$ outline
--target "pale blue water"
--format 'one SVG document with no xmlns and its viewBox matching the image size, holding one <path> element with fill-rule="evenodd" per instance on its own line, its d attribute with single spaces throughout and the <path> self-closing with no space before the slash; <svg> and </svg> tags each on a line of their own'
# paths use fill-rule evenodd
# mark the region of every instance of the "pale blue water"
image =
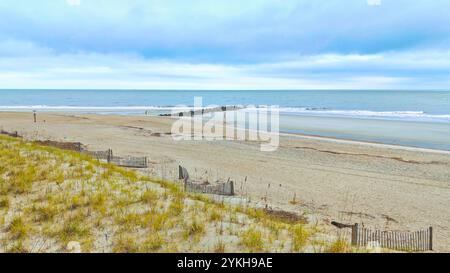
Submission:
<svg viewBox="0 0 450 273">
<path fill-rule="evenodd" d="M 188 91 L 102 90 L 0 90 L 0 111 L 30 111 L 34 109 L 41 111 L 66 111 L 85 113 L 143 115 L 147 111 L 151 114 L 167 113 L 176 105 L 193 105 L 194 97 L 203 97 L 203 106 L 212 105 L 279 105 L 281 113 L 280 131 L 346 138 L 351 139 L 450 150 L 450 91 L 384 91 L 380 90 L 366 91 L 350 90 L 306 91 Z"/>
<path fill-rule="evenodd" d="M 194 96 L 202 96 L 204 104 L 227 105 L 238 104 L 275 105 L 292 108 L 316 108 L 322 110 L 365 110 L 379 112 L 409 111 L 420 112 L 435 115 L 450 115 L 450 91 L 359 91 L 355 90 L 347 91 L 340 90 L 320 91 L 175 91 L 99 90 L 0 90 L 0 109 L 4 106 L 86 106 L 97 107 L 152 106 L 172 106 L 180 104 L 192 105 Z"/>
</svg>

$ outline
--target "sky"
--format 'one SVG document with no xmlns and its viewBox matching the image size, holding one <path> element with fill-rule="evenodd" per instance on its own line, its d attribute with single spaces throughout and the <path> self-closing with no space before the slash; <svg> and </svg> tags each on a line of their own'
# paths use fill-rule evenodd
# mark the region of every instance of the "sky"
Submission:
<svg viewBox="0 0 450 273">
<path fill-rule="evenodd" d="M 403 89 L 450 89 L 450 1 L 446 0 L 196 0 L 46 0 L 35 1 L 15 0 L 0 0 L 0 89 L 20 88 L 113 89 Z"/>
</svg>

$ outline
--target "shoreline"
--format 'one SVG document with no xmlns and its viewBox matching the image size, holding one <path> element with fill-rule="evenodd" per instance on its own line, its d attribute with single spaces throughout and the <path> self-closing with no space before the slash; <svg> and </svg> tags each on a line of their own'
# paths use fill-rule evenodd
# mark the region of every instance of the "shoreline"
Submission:
<svg viewBox="0 0 450 273">
<path fill-rule="evenodd" d="M 340 143 L 344 143 L 358 145 L 364 145 L 382 148 L 394 149 L 410 151 L 414 151 L 428 153 L 446 154 L 450 155 L 450 150 L 445 150 L 425 148 L 420 147 L 400 145 L 388 144 L 380 142 L 365 141 L 348 139 L 316 135 L 301 134 L 291 133 L 281 133 L 279 134 L 288 137 L 296 137 L 300 138 L 317 140 L 335 142 Z"/>
<path fill-rule="evenodd" d="M 436 250 L 450 251 L 450 221 L 446 205 L 450 197 L 450 158 L 447 152 L 416 148 L 292 134 L 281 134 L 279 150 L 272 152 L 259 152 L 259 143 L 250 141 L 174 141 L 168 132 L 174 119 L 166 117 L 98 115 L 74 115 L 70 113 L 38 114 L 38 123 L 33 123 L 31 113 L 0 112 L 0 128 L 6 131 L 17 131 L 28 139 L 40 139 L 83 143 L 91 150 L 105 150 L 111 148 L 119 155 L 145 156 L 149 158 L 150 168 L 143 170 L 146 174 L 171 180 L 177 180 L 178 165 L 185 167 L 193 178 L 203 181 L 211 181 L 232 179 L 236 184 L 235 190 L 238 195 L 247 199 L 257 206 L 283 210 L 307 215 L 308 220 L 328 224 L 332 221 L 348 223 L 362 223 L 371 227 L 399 230 L 415 230 L 430 226 L 436 227 Z M 337 231 L 330 225 L 330 232 Z"/>
<path fill-rule="evenodd" d="M 379 141 L 363 140 L 359 140 L 346 137 L 325 136 L 317 134 L 311 134 L 291 132 L 287 132 L 280 129 L 279 136 L 289 137 L 293 137 L 316 140 L 359 145 L 366 145 L 375 147 L 422 152 L 427 153 L 450 154 L 450 149 L 431 148 L 402 144 L 392 144 Z M 182 112 L 174 114 L 143 115 L 123 115 L 111 113 L 89 113 L 65 111 L 50 111 L 48 112 L 37 112 L 40 114 L 70 116 L 81 116 L 85 115 L 90 116 L 98 116 L 105 117 L 109 116 L 126 117 L 143 118 L 147 117 L 154 118 L 158 117 L 167 118 L 178 118 L 180 113 L 184 114 L 185 117 L 192 112 Z M 305 115 L 301 117 L 314 118 L 326 118 L 349 119 L 359 119 L 361 118 L 339 117 L 324 117 L 311 115 L 311 116 Z M 0 110 L 0 114 L 3 113 L 32 114 L 32 112 L 26 111 L 14 111 Z M 398 122 L 398 120 L 368 119 L 369 120 Z M 410 122 L 429 124 L 434 122 L 412 121 L 407 121 Z M 221 107 L 217 107 L 221 111 L 222 111 Z M 226 111 L 235 111 L 226 109 Z M 217 109 L 212 111 L 218 111 Z M 249 132 L 249 129 L 245 130 Z M 405 121 L 399 121 L 402 122 L 407 122 Z"/>
</svg>

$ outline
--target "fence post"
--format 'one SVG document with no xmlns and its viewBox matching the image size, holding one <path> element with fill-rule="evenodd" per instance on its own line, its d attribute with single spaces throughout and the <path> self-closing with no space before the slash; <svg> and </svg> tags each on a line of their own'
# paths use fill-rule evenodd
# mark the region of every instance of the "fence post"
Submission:
<svg viewBox="0 0 450 273">
<path fill-rule="evenodd" d="M 181 165 L 180 164 L 178 170 L 179 168 L 179 180 L 183 179 L 183 173 Z"/>
<path fill-rule="evenodd" d="M 358 223 L 355 223 L 352 227 L 352 237 L 351 242 L 353 246 L 356 246 L 357 245 L 358 231 Z"/>
<path fill-rule="evenodd" d="M 111 162 L 112 154 L 112 149 L 108 149 L 107 160 L 108 164 L 109 163 Z"/>
<path fill-rule="evenodd" d="M 433 228 L 431 225 L 429 228 L 429 249 L 430 251 L 433 250 Z"/>
</svg>

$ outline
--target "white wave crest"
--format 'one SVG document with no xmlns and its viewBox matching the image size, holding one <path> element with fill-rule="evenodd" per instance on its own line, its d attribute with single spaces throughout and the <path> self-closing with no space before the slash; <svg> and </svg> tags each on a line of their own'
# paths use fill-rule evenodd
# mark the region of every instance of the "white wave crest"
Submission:
<svg viewBox="0 0 450 273">
<path fill-rule="evenodd" d="M 303 115 L 333 116 L 348 117 L 374 118 L 397 119 L 423 120 L 450 121 L 450 115 L 445 115 L 428 114 L 423 111 L 380 111 L 358 110 L 334 110 L 322 109 L 300 108 L 280 108 L 280 113 L 287 113 Z"/>
</svg>

